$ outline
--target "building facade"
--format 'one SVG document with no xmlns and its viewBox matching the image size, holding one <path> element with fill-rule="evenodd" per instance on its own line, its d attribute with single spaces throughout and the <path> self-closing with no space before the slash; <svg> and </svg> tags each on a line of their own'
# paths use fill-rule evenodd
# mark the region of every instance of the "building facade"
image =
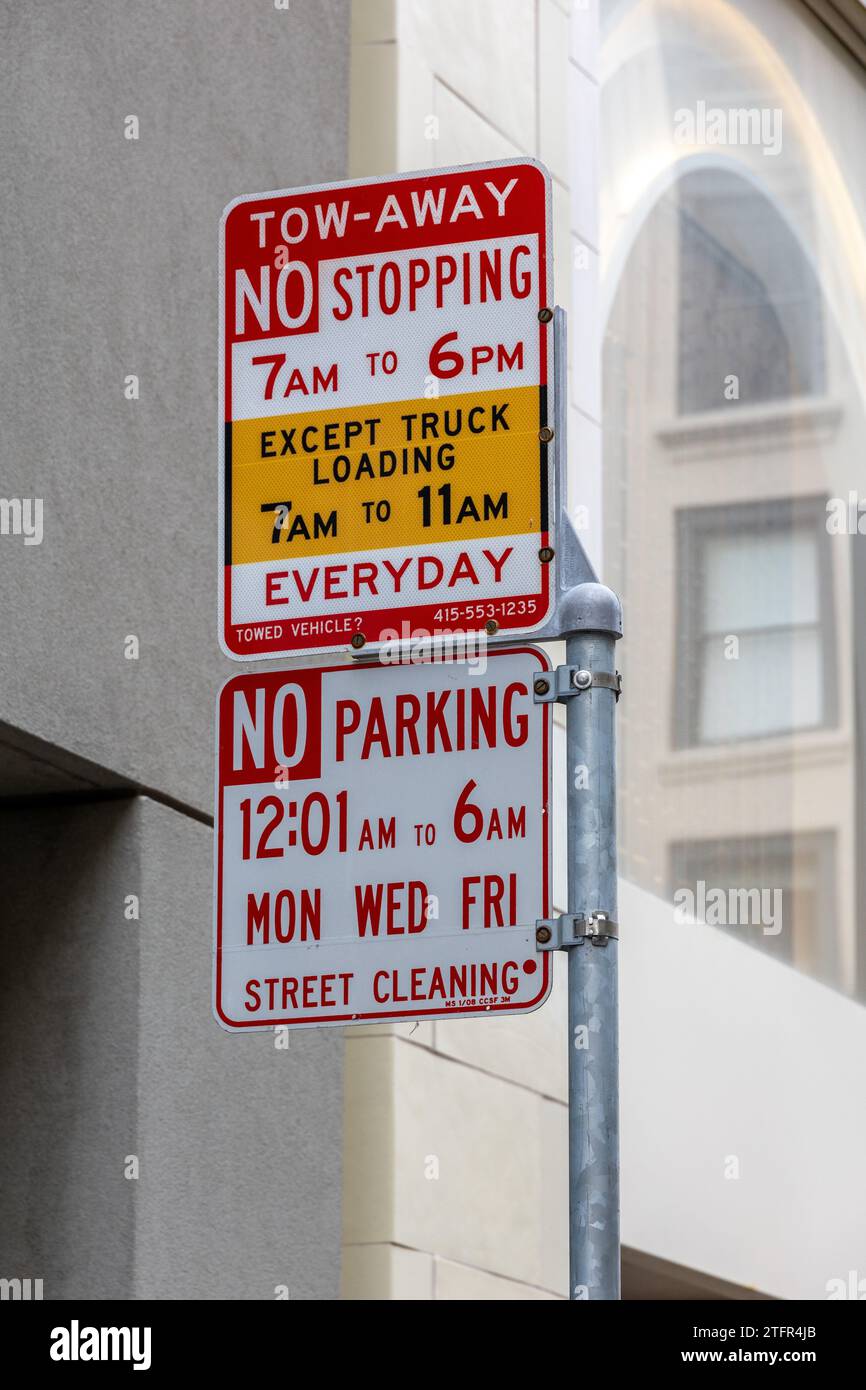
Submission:
<svg viewBox="0 0 866 1390">
<path fill-rule="evenodd" d="M 398 1 L 353 8 L 351 173 L 358 174 L 531 153 L 554 175 L 555 295 L 569 311 L 569 493 L 571 516 L 604 580 L 622 594 L 627 632 L 619 654 L 626 690 L 619 707 L 623 1258 L 624 1297 L 827 1297 L 834 1280 L 866 1265 L 866 1213 L 858 1176 L 866 1149 L 866 1124 L 857 1102 L 866 1067 L 862 964 L 862 587 L 857 535 L 832 533 L 827 503 L 862 493 L 865 176 L 860 150 L 866 92 L 863 7 L 780 0 L 523 0 L 467 6 Z M 561 972 L 552 1002 L 522 1022 L 460 1021 L 353 1033 L 347 1040 L 343 1295 L 348 1297 L 541 1299 L 566 1296 L 566 1024 Z M 557 906 L 565 906 L 562 742 L 560 746 L 554 869 Z M 816 1214 L 810 1196 L 816 1171 L 834 1173 Z"/>
</svg>

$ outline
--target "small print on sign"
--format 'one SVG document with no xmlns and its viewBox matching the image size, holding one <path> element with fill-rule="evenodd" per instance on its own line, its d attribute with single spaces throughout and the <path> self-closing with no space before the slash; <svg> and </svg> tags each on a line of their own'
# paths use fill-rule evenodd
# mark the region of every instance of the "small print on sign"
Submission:
<svg viewBox="0 0 866 1390">
<path fill-rule="evenodd" d="M 464 665 L 346 666 L 239 675 L 222 687 L 217 708 L 215 1015 L 228 1030 L 493 1014 L 535 1009 L 550 990 L 550 953 L 536 953 L 535 922 L 549 907 L 549 750 L 552 707 L 533 703 L 533 679 L 550 665 L 539 648 L 523 647 L 494 650 L 483 674 L 469 675 Z"/>
<path fill-rule="evenodd" d="M 538 315 L 551 304 L 550 177 L 541 165 L 521 160 L 253 195 L 235 200 L 224 213 L 221 243 L 221 641 L 227 654 L 241 660 L 347 649 L 353 638 L 374 644 L 496 625 L 497 632 L 517 635 L 541 628 L 552 610 L 550 398 L 548 384 L 551 326 Z"/>
</svg>

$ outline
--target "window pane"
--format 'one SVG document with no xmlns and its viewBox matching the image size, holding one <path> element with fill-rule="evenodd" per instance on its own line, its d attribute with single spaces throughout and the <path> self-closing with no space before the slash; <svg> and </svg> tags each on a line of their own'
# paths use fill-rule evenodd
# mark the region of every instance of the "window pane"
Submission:
<svg viewBox="0 0 866 1390">
<path fill-rule="evenodd" d="M 838 962 L 834 940 L 825 930 L 826 917 L 836 911 L 832 881 L 835 862 L 834 838 L 826 834 L 763 837 L 750 842 L 744 839 L 683 842 L 672 845 L 670 858 L 672 895 L 685 890 L 694 904 L 696 917 L 785 962 L 807 970 L 829 983 L 838 982 Z"/>
<path fill-rule="evenodd" d="M 820 634 L 815 627 L 778 632 L 746 635 L 738 638 L 738 658 L 728 660 L 724 638 L 710 638 L 705 641 L 701 688 L 700 735 L 703 741 L 712 742 L 771 735 L 799 728 L 815 727 L 822 722 L 822 683 Z"/>
<path fill-rule="evenodd" d="M 750 628 L 805 624 L 819 622 L 819 599 L 816 537 L 813 528 L 801 527 L 712 536 L 707 539 L 703 550 L 704 590 L 703 631 L 739 633 Z"/>
<path fill-rule="evenodd" d="M 692 173 L 679 184 L 680 294 L 679 407 L 682 414 L 724 407 L 724 384 L 731 372 L 737 376 L 739 401 L 760 402 L 816 392 L 823 384 L 823 360 L 820 305 L 815 278 L 797 273 L 801 253 L 789 228 L 761 192 L 730 173 L 717 170 Z M 705 345 L 700 353 L 690 349 L 698 340 Z"/>
</svg>

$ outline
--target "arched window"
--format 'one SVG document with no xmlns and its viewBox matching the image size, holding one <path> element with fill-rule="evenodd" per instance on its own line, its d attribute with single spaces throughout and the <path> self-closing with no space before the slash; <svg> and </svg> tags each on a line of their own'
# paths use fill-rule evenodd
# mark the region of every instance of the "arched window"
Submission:
<svg viewBox="0 0 866 1390">
<path fill-rule="evenodd" d="M 678 407 L 681 415 L 716 409 L 725 405 L 724 383 L 732 376 L 737 376 L 740 402 L 754 404 L 820 393 L 824 387 L 824 339 L 818 282 L 794 234 L 770 201 L 753 184 L 735 173 L 716 168 L 691 171 L 678 180 L 668 196 L 675 207 L 679 251 Z"/>
<path fill-rule="evenodd" d="M 795 814 L 801 750 L 838 727 L 838 595 L 825 507 L 839 440 L 827 387 L 828 368 L 826 302 L 811 263 L 787 219 L 753 181 L 718 162 L 686 170 L 652 204 L 630 249 L 613 298 L 604 347 L 604 477 L 605 579 L 621 592 L 629 623 L 629 674 L 639 702 L 620 712 L 622 864 L 627 876 L 667 894 L 699 884 L 752 890 L 751 902 L 784 913 L 783 929 L 774 918 L 743 930 L 742 939 L 837 984 L 842 976 L 840 934 L 817 919 L 815 901 L 835 901 L 838 847 L 835 820 Z"/>
</svg>

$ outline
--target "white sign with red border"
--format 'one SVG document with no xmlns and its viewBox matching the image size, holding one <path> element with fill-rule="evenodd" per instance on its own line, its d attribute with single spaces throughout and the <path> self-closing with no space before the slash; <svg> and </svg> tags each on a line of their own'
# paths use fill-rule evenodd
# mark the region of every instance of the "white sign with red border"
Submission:
<svg viewBox="0 0 866 1390">
<path fill-rule="evenodd" d="M 553 596 L 552 473 L 550 176 L 535 160 L 515 160 L 243 196 L 227 206 L 221 228 L 220 375 L 221 414 L 220 641 L 229 657 L 246 660 L 338 651 L 457 630 L 519 635 L 541 629 L 551 612 Z"/>
<path fill-rule="evenodd" d="M 533 681 L 551 666 L 543 650 L 525 646 L 491 650 L 477 671 L 467 664 L 349 665 L 236 675 L 223 686 L 217 701 L 217 737 L 214 1010 L 226 1030 L 316 1026 L 393 1019 L 447 1018 L 529 1011 L 544 1003 L 551 985 L 550 952 L 536 952 L 535 919 L 549 914 L 551 706 L 533 703 Z"/>
</svg>

